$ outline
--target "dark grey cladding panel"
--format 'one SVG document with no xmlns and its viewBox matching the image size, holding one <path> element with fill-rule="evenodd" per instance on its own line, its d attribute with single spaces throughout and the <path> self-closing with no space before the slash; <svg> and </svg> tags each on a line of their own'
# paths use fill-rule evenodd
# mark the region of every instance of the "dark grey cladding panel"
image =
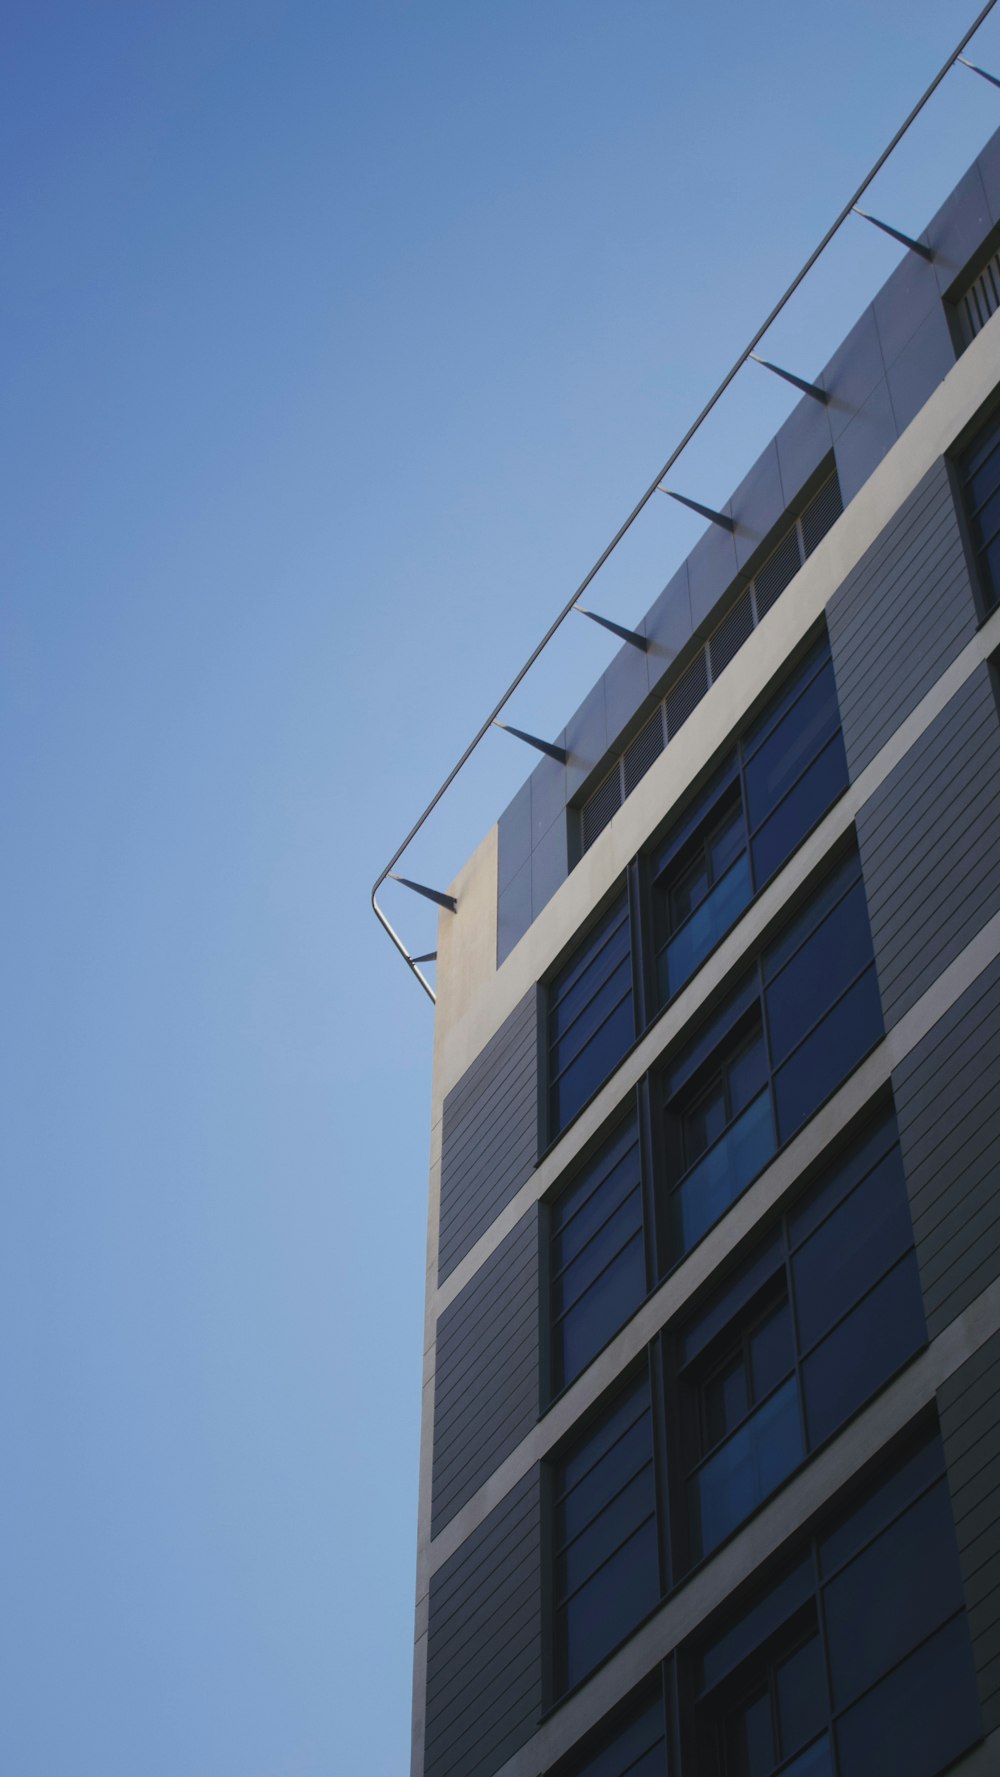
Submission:
<svg viewBox="0 0 1000 1777">
<path fill-rule="evenodd" d="M 535 1424 L 538 1401 L 538 1212 L 533 1206 L 440 1317 L 437 1332 L 432 1499 L 432 1537 L 437 1534 Z"/>
<path fill-rule="evenodd" d="M 932 1338 L 961 1312 L 1000 1274 L 1000 961 L 991 963 L 894 1073 L 893 1085 L 928 1327 Z"/>
<path fill-rule="evenodd" d="M 987 1734 L 1000 1726 L 1000 1487 L 996 1481 L 1000 1470 L 1000 1337 L 998 1333 L 979 1348 L 939 1391 L 938 1405 L 985 1728 Z"/>
<path fill-rule="evenodd" d="M 446 1278 L 531 1174 L 537 1158 L 537 1019 L 535 990 L 531 988 L 444 1100 L 443 1112 L 439 1260 L 439 1280 Z"/>
<path fill-rule="evenodd" d="M 540 1479 L 538 1466 L 527 1474 L 434 1576 L 430 1590 L 426 1714 L 425 1777 L 489 1777 L 530 1737 L 540 1715 L 542 1654 L 540 1549 Z"/>
<path fill-rule="evenodd" d="M 827 617 L 851 779 L 865 767 L 974 633 L 977 613 L 944 459 L 934 465 L 829 602 Z"/>
<path fill-rule="evenodd" d="M 993 915 L 1000 911 L 1000 721 L 986 665 L 977 668 L 858 815 L 857 829 L 886 1028 L 891 1028 Z"/>
</svg>

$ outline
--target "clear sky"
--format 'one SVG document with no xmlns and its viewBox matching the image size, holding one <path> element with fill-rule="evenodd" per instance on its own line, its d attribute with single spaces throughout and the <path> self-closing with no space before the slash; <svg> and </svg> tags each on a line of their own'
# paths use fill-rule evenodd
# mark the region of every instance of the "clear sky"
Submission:
<svg viewBox="0 0 1000 1777">
<path fill-rule="evenodd" d="M 9 0 L 0 23 L 0 152 L 3 158 L 2 415 L 3 1238 L 0 1242 L 1 1770 L 34 1777 L 399 1777 L 407 1770 L 431 1032 L 431 1011 L 370 916 L 367 887 L 482 717 L 973 15 L 970 0 L 762 0 L 603 0 Z M 872 198 L 872 207 L 917 231 L 998 122 L 1000 94 L 960 69 Z M 816 371 L 900 254 L 861 222 L 771 345 L 804 374 Z M 705 500 L 724 500 L 791 405 L 783 388 L 753 367 L 677 482 Z M 532 763 L 501 735 L 410 862 L 412 873 L 446 884 Z M 594 602 L 624 623 L 642 614 L 699 531 L 663 500 Z M 510 717 L 555 733 L 611 650 L 582 622 Z M 417 949 L 434 942 L 422 907 L 391 888 L 385 902 Z M 1000 8 L 972 52 L 1000 72 Z"/>
</svg>

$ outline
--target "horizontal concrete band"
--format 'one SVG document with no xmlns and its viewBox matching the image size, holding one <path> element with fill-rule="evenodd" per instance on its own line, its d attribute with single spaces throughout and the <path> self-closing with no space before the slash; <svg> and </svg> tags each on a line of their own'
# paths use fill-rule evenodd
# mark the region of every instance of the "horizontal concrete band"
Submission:
<svg viewBox="0 0 1000 1777">
<path fill-rule="evenodd" d="M 630 1090 L 683 1031 L 746 954 L 779 919 L 783 909 L 969 677 L 1000 645 L 1000 611 L 994 613 L 946 670 L 773 881 L 764 890 L 692 980 L 648 1030 L 565 1135 L 546 1156 L 523 1187 L 439 1287 L 433 1290 L 429 1307 L 435 1320 L 456 1297 L 533 1204 L 543 1198 L 588 1144 Z"/>
<path fill-rule="evenodd" d="M 712 1559 L 694 1574 L 621 1649 L 500 1768 L 495 1777 L 536 1777 L 565 1753 L 664 1658 L 685 1641 L 755 1571 L 798 1537 L 853 1477 L 934 1400 L 939 1388 L 1000 1328 L 1000 1283 L 997 1279 L 791 1481 Z M 993 1772 L 998 1766 L 985 1762 L 974 1768 Z"/>
<path fill-rule="evenodd" d="M 889 1081 L 893 1072 L 1000 952 L 1000 914 L 990 920 L 812 1120 L 777 1157 L 671 1276 L 652 1294 L 622 1330 L 428 1546 L 428 1576 L 446 1561 L 535 1463 L 546 1457 L 592 1404 L 739 1248 L 749 1244 L 761 1220 L 777 1207 L 805 1173 Z"/>
</svg>

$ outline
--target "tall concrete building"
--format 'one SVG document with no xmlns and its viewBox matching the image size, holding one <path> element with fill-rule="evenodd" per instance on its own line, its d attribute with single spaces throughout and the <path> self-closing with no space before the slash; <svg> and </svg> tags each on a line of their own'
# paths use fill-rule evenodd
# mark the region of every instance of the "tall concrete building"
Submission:
<svg viewBox="0 0 1000 1777">
<path fill-rule="evenodd" d="M 1000 1773 L 1000 708 L 1000 133 L 996 135 L 877 295 L 461 872 L 439 925 L 412 1777 L 925 1777 Z"/>
</svg>

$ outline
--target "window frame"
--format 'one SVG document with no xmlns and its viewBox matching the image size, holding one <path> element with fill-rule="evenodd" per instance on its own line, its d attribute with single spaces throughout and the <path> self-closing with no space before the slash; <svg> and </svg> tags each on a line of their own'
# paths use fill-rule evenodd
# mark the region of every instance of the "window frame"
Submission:
<svg viewBox="0 0 1000 1777">
<path fill-rule="evenodd" d="M 753 715 L 742 724 L 694 797 L 670 816 L 659 832 L 633 860 L 540 985 L 540 1030 L 539 1157 L 546 1155 L 618 1069 L 636 1043 L 696 975 L 774 877 L 782 869 L 848 788 L 849 774 L 829 639 L 822 625 L 809 636 L 767 688 Z M 657 884 L 689 847 L 707 843 L 723 818 L 719 804 L 738 796 L 742 812 L 743 848 L 678 928 L 678 932 L 696 918 L 717 888 L 745 856 L 750 894 L 731 922 L 718 932 L 675 991 L 663 999 L 656 984 L 659 959 L 677 932 L 661 942 L 662 919 L 657 909 Z M 607 1023 L 631 993 L 631 1036 L 608 1070 L 565 1116 L 558 1108 L 557 1089 L 597 1037 L 595 1031 L 571 1060 L 557 1066 L 558 1046 L 569 1032 L 554 1033 L 553 1022 L 560 1005 L 579 980 L 561 990 L 560 981 L 576 964 L 606 920 L 621 906 L 629 961 L 629 988 L 602 1022 Z M 833 678 L 835 727 L 755 826 L 750 823 L 745 769 L 827 669 Z M 770 874 L 758 878 L 753 861 L 753 843 L 823 755 L 838 743 L 843 757 L 840 788 Z"/>
<path fill-rule="evenodd" d="M 995 587 L 982 559 L 990 543 L 996 541 L 996 534 L 986 543 L 980 543 L 977 526 L 977 513 L 973 510 L 969 494 L 968 460 L 977 450 L 985 436 L 994 435 L 994 441 L 988 454 L 992 455 L 1000 445 L 1000 394 L 994 390 L 986 399 L 971 422 L 965 427 L 948 454 L 946 461 L 953 499 L 973 591 L 978 623 L 981 628 L 1000 607 L 1000 570 Z M 998 489 L 994 489 L 988 498 L 995 498 Z"/>
<path fill-rule="evenodd" d="M 925 1348 L 928 1336 L 916 1263 L 915 1237 L 908 1204 L 899 1133 L 891 1093 L 881 1093 L 818 1166 L 813 1168 L 727 1277 L 700 1291 L 695 1302 L 663 1332 L 669 1442 L 675 1458 L 670 1514 L 674 1571 L 686 1575 L 711 1556 L 777 1491 Z M 921 1310 L 922 1337 L 832 1427 L 815 1436 L 811 1430 L 810 1395 L 805 1369 L 811 1357 L 906 1263 L 911 1263 L 916 1300 Z M 899 1177 L 892 1189 L 907 1212 L 909 1237 L 859 1289 L 846 1288 L 834 1315 L 808 1334 L 802 1331 L 796 1260 L 892 1157 L 898 1157 Z M 783 1478 L 708 1549 L 698 1549 L 691 1493 L 691 1482 L 793 1376 L 802 1450 Z M 792 1367 L 749 1407 L 715 1444 L 706 1448 L 702 1428 L 705 1387 L 739 1343 L 744 1344 L 780 1303 L 788 1308 Z M 712 1314 L 718 1317 L 691 1352 L 685 1353 L 685 1345 Z M 804 1211 L 820 1209 L 803 1221 Z"/>
<path fill-rule="evenodd" d="M 739 1609 L 690 1641 L 681 1651 L 683 1712 L 681 1768 L 696 1770 L 704 1777 L 730 1777 L 725 1745 L 726 1728 L 738 1699 L 773 1687 L 777 1666 L 804 1642 L 803 1628 L 812 1623 L 819 1638 L 825 1698 L 825 1726 L 793 1754 L 784 1755 L 773 1767 L 773 1777 L 779 1777 L 786 1763 L 828 1735 L 832 1770 L 837 1768 L 838 1728 L 846 1717 L 940 1635 L 964 1618 L 969 1633 L 944 1450 L 934 1417 L 925 1413 L 838 1497 L 813 1530 L 797 1540 L 795 1557 L 771 1568 L 770 1577 L 755 1587 L 756 1598 L 744 1592 Z M 948 1560 L 953 1558 L 958 1603 L 858 1689 L 838 1704 L 835 1698 L 828 1591 L 853 1563 L 862 1560 L 936 1489 L 943 1489 L 951 1532 Z M 746 1647 L 706 1683 L 704 1660 L 743 1624 L 747 1625 Z M 863 1532 L 838 1561 L 825 1566 L 822 1553 L 832 1537 L 852 1523 L 860 1519 Z M 978 1707 L 978 1732 L 956 1751 L 950 1751 L 942 1772 L 983 1738 L 982 1707 Z M 769 1604 L 774 1613 L 761 1634 L 750 1629 L 755 1614 L 766 1613 Z M 898 1486 L 884 1512 L 878 1512 L 879 1494 Z M 874 1524 L 864 1528 L 863 1512 L 875 1504 Z M 967 1668 L 975 1690 L 975 1669 L 970 1641 Z"/>
<path fill-rule="evenodd" d="M 643 849 L 638 860 L 641 911 L 640 928 L 644 936 L 642 967 L 642 1006 L 646 1023 L 652 1022 L 694 978 L 720 944 L 850 786 L 849 771 L 830 640 L 824 627 L 811 633 L 751 715 L 740 724 L 733 741 L 700 790 Z M 759 820 L 752 820 L 748 772 L 767 744 L 800 705 L 828 668 L 832 677 L 836 728 L 798 768 Z M 755 856 L 754 847 L 769 822 L 779 814 L 816 764 L 840 741 L 842 776 L 841 786 L 773 869 L 765 872 Z M 742 857 L 747 861 L 748 896 L 732 920 L 720 930 L 673 991 L 661 987 L 661 966 L 669 948 L 703 909 Z M 676 875 L 682 874 L 692 851 L 705 850 L 724 818 L 723 810 L 730 798 L 741 807 L 744 846 L 689 914 L 674 926 L 668 903 Z"/>
</svg>

